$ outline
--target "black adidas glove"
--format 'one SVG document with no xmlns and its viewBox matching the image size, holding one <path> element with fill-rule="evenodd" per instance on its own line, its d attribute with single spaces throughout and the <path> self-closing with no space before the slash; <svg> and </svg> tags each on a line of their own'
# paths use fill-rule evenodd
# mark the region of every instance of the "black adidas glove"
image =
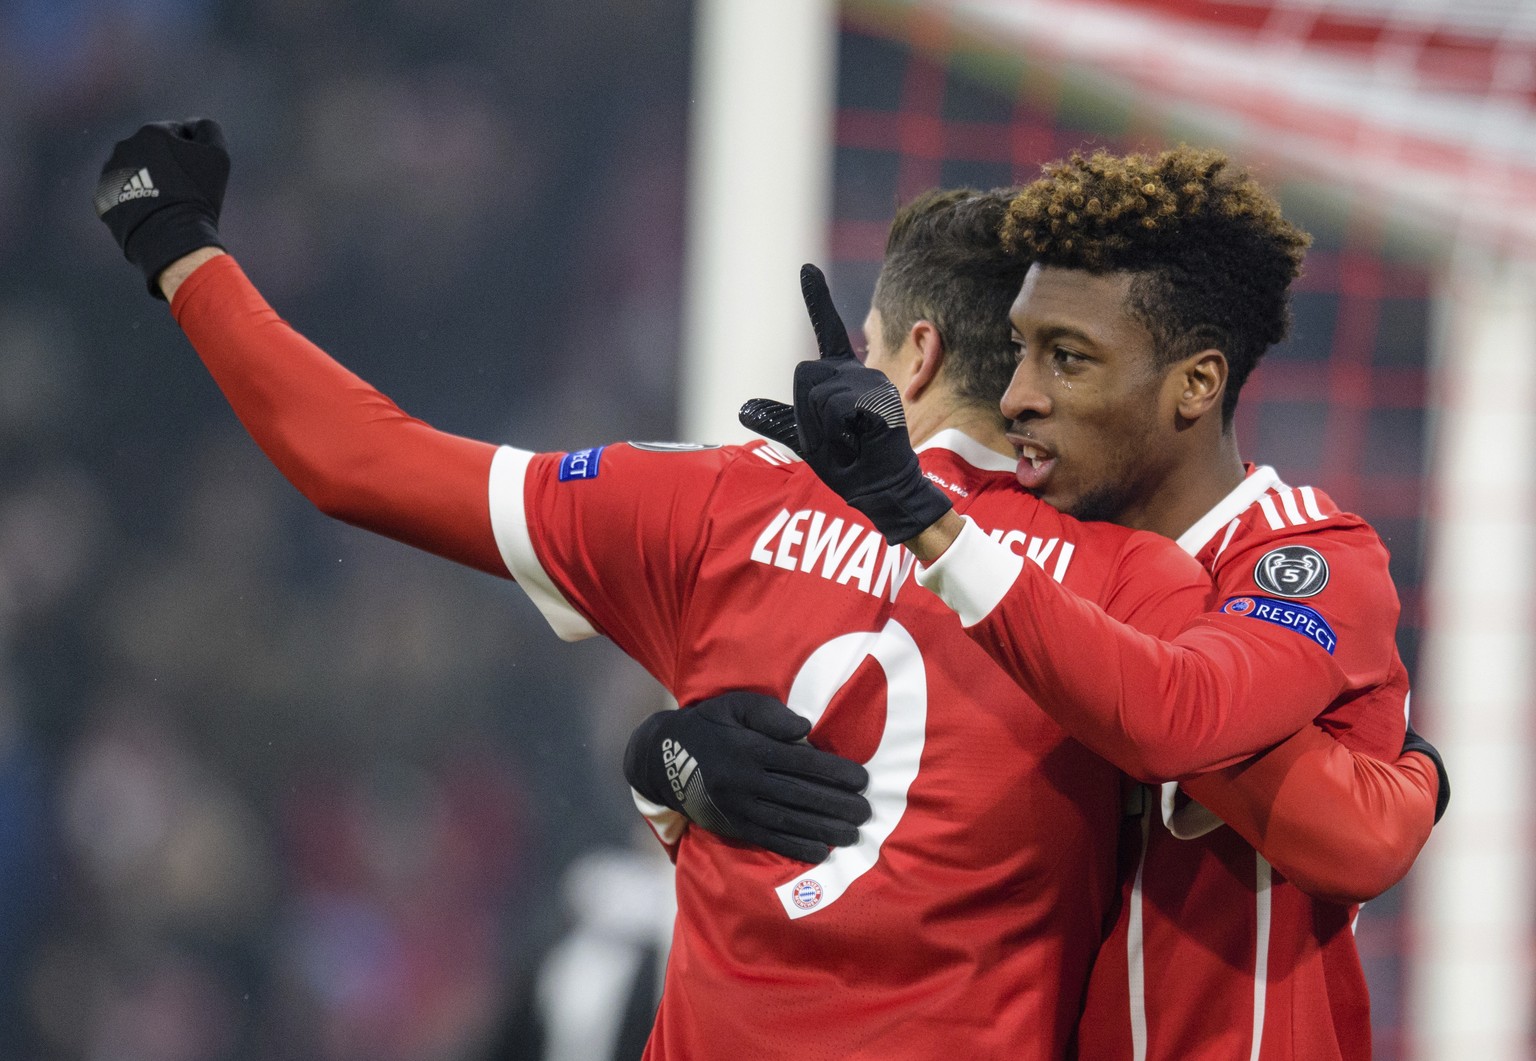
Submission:
<svg viewBox="0 0 1536 1061">
<path fill-rule="evenodd" d="M 742 406 L 738 417 L 744 426 L 790 447 L 800 454 L 827 486 L 865 515 L 892 545 L 908 541 L 939 520 L 952 506 L 947 497 L 925 477 L 910 443 L 899 391 L 884 374 L 861 364 L 856 358 L 821 271 L 809 263 L 801 269 L 801 291 L 817 338 L 820 360 L 800 362 L 795 371 L 793 407 L 767 399 L 753 399 Z"/>
<path fill-rule="evenodd" d="M 207 118 L 184 122 L 162 122 L 145 125 L 131 136 L 118 142 L 104 166 L 95 197 L 96 212 L 108 226 L 128 260 L 144 272 L 151 295 L 164 299 L 156 280 L 161 272 L 180 257 L 205 246 L 224 247 L 216 230 L 231 164 L 219 123 Z"/>
<path fill-rule="evenodd" d="M 866 770 L 860 765 L 802 742 L 812 724 L 771 696 L 733 691 L 678 710 L 661 711 L 646 720 L 633 732 L 625 753 L 624 772 L 633 788 L 649 800 L 681 812 L 693 823 L 725 838 L 741 840 L 802 862 L 819 863 L 827 857 L 832 846 L 846 846 L 858 840 L 857 826 L 870 818 L 870 806 L 860 793 L 869 781 Z"/>
<path fill-rule="evenodd" d="M 1406 731 L 1404 743 L 1401 754 L 1416 752 L 1428 757 L 1435 766 L 1438 777 L 1438 790 L 1434 823 L 1440 821 L 1447 808 L 1451 793 L 1450 783 L 1447 770 L 1438 750 L 1420 735 L 1409 725 Z"/>
</svg>

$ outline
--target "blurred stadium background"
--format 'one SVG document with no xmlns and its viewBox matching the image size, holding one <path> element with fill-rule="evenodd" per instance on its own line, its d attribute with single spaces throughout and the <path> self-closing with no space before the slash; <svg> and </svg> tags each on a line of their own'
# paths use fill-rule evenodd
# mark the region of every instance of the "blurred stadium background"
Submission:
<svg viewBox="0 0 1536 1061">
<path fill-rule="evenodd" d="M 1364 513 L 1386 537 L 1404 606 L 1400 645 L 1416 677 L 1415 722 L 1450 759 L 1457 800 L 1407 882 L 1366 908 L 1359 921 L 1382 1059 L 1523 1059 L 1532 1053 L 1532 656 L 1536 379 L 1536 13 L 1526 0 L 981 0 L 942 2 L 684 0 L 0 0 L 0 1057 L 24 1059 L 403 1061 L 532 1057 L 521 1023 L 562 971 L 650 974 L 667 872 L 635 825 L 618 765 L 624 738 L 658 698 L 651 682 L 604 644 L 559 646 L 516 589 L 326 521 L 297 498 L 244 437 L 160 304 L 149 301 L 88 207 L 108 145 L 148 119 L 208 113 L 226 125 L 235 166 L 223 233 L 284 315 L 416 415 L 461 434 L 553 449 L 623 438 L 737 437 L 729 411 L 810 350 L 792 271 L 801 260 L 827 260 L 845 317 L 861 320 L 894 205 L 931 185 L 1009 185 L 1072 149 L 1215 142 L 1255 168 L 1317 239 L 1296 297 L 1296 331 L 1250 382 L 1239 426 L 1244 452 Z M 588 949 L 551 953 L 581 923 Z"/>
</svg>

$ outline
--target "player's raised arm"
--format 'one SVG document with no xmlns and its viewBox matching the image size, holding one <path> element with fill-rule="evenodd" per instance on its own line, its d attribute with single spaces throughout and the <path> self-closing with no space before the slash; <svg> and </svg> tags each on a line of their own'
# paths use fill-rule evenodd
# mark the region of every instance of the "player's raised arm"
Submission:
<svg viewBox="0 0 1536 1061">
<path fill-rule="evenodd" d="M 408 415 L 289 326 L 269 306 L 223 247 L 217 226 L 230 166 L 224 138 L 216 121 L 204 120 L 148 124 L 117 144 L 102 173 L 95 206 L 130 261 L 141 269 L 152 294 L 170 300 L 173 313 L 244 426 L 283 474 L 324 513 L 487 572 L 508 575 L 492 530 L 486 488 L 495 447 L 438 431 Z"/>
<path fill-rule="evenodd" d="M 141 269 L 152 294 L 163 297 L 238 417 L 264 452 L 302 494 L 328 515 L 504 578 L 511 573 L 492 521 L 493 469 L 497 447 L 439 431 L 412 417 L 282 321 L 225 251 L 217 228 L 229 165 L 223 134 L 216 122 L 149 124 L 118 144 L 104 169 L 95 205 L 130 261 Z M 830 846 L 852 843 L 870 808 L 859 792 L 867 780 L 863 767 L 799 742 L 809 724 L 789 734 L 784 726 L 805 721 L 781 706 L 724 699 L 722 705 L 669 714 L 641 728 L 645 741 L 633 757 L 637 790 L 719 832 L 813 863 L 826 857 Z M 645 663 L 673 656 L 643 609 L 633 608 L 638 636 L 615 617 L 605 631 Z M 686 739 L 686 749 L 708 761 L 708 779 L 673 795 L 659 745 Z M 572 604 L 547 586 L 534 600 L 563 614 Z M 538 561 L 529 556 L 517 573 L 539 583 Z M 721 814 L 711 818 L 701 808 L 712 799 Z M 571 620 L 585 628 L 585 618 L 571 611 Z M 503 490 L 520 499 L 522 489 L 505 486 Z"/>
</svg>

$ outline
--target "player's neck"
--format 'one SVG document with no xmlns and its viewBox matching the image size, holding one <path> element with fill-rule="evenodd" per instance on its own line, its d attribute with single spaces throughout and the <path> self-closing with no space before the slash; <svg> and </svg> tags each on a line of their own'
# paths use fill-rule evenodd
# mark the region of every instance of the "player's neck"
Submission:
<svg viewBox="0 0 1536 1061">
<path fill-rule="evenodd" d="M 941 431 L 951 429 L 958 430 L 990 449 L 1013 458 L 1015 453 L 1005 436 L 1005 422 L 996 406 L 983 406 L 965 403 L 946 395 L 942 396 L 935 394 L 931 399 L 927 396 L 917 401 L 905 403 L 909 436 L 913 447 L 919 447 Z"/>
<path fill-rule="evenodd" d="M 1238 451 L 1234 432 L 1229 430 L 1191 446 L 1183 456 L 1167 467 L 1162 478 L 1142 495 L 1142 503 L 1114 522 L 1177 539 L 1231 492 L 1245 478 L 1245 469 Z"/>
</svg>

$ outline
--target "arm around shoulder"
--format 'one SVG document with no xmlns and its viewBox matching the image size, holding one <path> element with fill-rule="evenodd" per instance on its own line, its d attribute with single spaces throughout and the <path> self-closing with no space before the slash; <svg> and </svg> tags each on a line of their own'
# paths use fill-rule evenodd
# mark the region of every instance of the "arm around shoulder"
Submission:
<svg viewBox="0 0 1536 1061">
<path fill-rule="evenodd" d="M 1310 896 L 1332 902 L 1353 905 L 1376 897 L 1402 879 L 1426 842 L 1435 821 L 1440 784 L 1434 764 L 1423 754 L 1409 749 L 1390 764 L 1352 751 L 1317 727 L 1310 724 L 1286 741 L 1246 762 L 1183 782 L 1181 787 L 1236 830 L 1283 875 Z"/>
<path fill-rule="evenodd" d="M 1264 624 L 1236 627 L 1212 622 L 1202 611 L 1209 599 L 1210 582 L 1196 562 L 1165 540 L 1138 534 L 1124 546 L 1109 584 L 1091 601 L 1058 582 L 1046 571 L 968 527 L 933 564 L 918 570 L 917 581 L 938 594 L 956 612 L 969 633 L 1051 717 L 1077 739 L 1139 780 L 1162 782 L 1234 764 L 1279 741 L 1311 721 L 1317 706 L 1336 696 L 1340 679 L 1325 657 L 1286 686 L 1286 697 L 1277 699 L 1269 674 L 1293 668 L 1294 656 L 1313 647 L 1291 634 L 1294 643 L 1266 641 Z M 1265 669 L 1255 665 L 1255 652 L 1271 656 Z"/>
</svg>

